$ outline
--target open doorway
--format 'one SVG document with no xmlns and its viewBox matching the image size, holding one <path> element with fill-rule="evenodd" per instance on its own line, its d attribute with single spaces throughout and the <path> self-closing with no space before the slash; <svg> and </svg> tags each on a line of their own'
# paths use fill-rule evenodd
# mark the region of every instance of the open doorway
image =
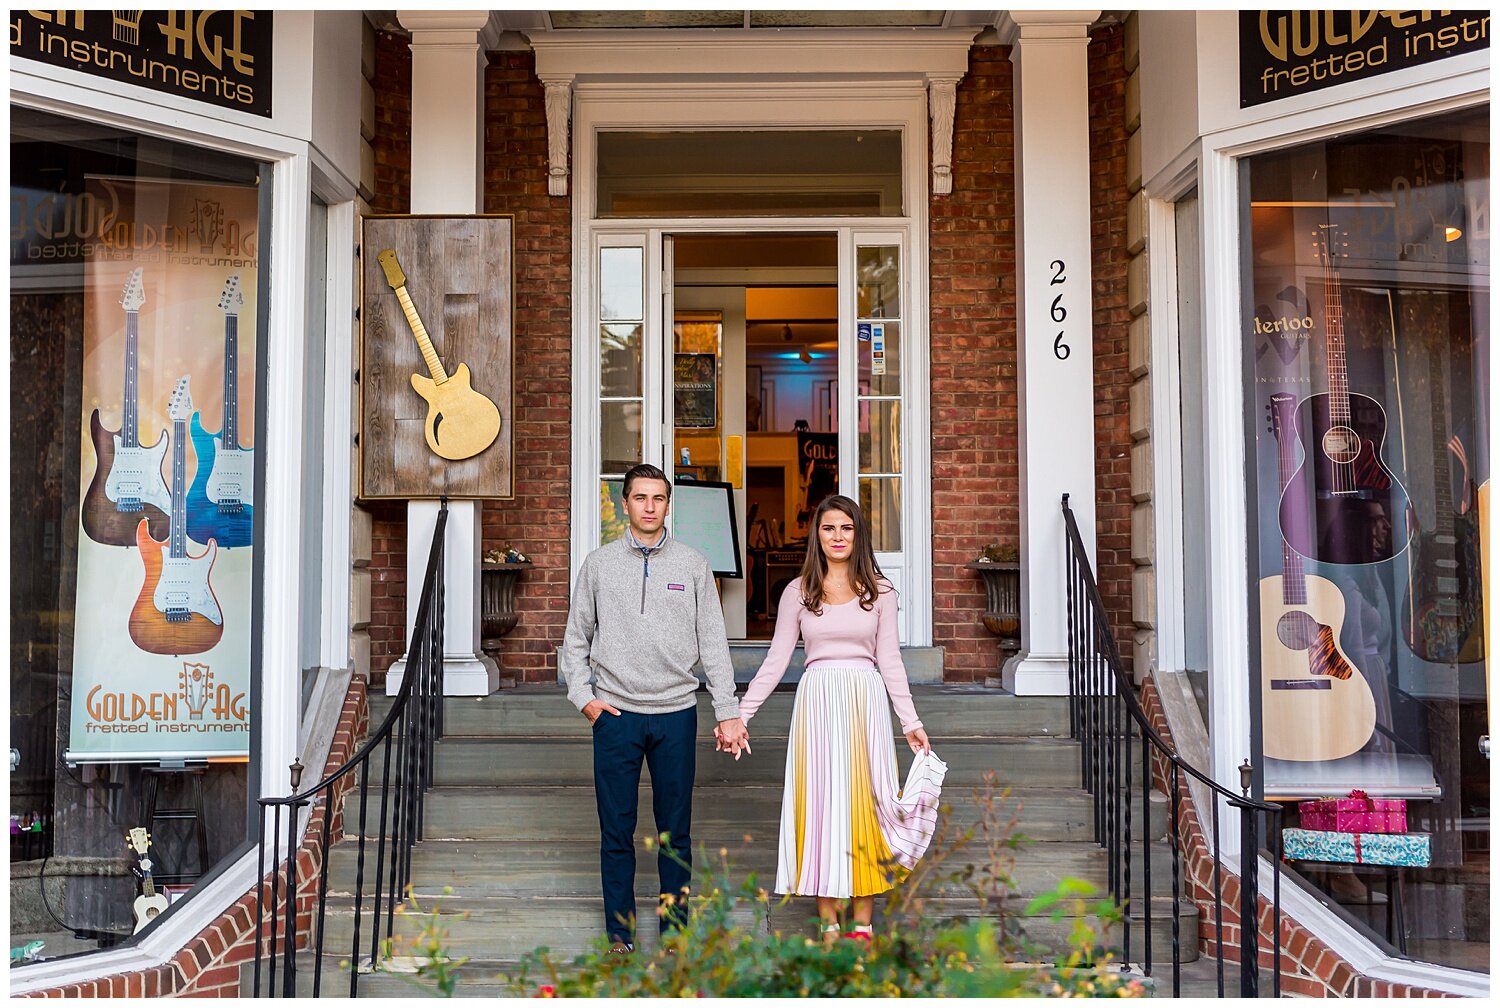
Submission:
<svg viewBox="0 0 1500 1008">
<path fill-rule="evenodd" d="M 721 581 L 721 594 L 730 638 L 761 642 L 771 637 L 781 591 L 797 575 L 804 557 L 812 510 L 839 486 L 838 417 L 838 246 L 835 234 L 677 235 L 673 243 L 672 458 L 676 478 L 731 482 L 742 541 L 744 581 Z"/>
</svg>

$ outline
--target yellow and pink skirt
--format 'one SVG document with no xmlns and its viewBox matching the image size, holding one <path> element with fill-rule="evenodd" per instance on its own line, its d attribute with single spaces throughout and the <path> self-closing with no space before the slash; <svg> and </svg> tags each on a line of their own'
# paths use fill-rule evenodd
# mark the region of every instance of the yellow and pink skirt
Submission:
<svg viewBox="0 0 1500 1008">
<path fill-rule="evenodd" d="M 932 840 L 945 764 L 934 755 L 917 757 L 904 788 L 899 782 L 888 698 L 882 678 L 874 665 L 866 662 L 812 662 L 798 685 L 790 728 L 780 832 L 776 893 L 849 899 L 887 892 L 914 867 Z"/>
</svg>

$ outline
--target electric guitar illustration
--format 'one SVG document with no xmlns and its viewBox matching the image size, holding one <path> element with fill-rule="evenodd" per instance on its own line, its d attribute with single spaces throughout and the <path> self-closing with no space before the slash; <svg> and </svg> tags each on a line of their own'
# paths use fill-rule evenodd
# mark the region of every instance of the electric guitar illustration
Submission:
<svg viewBox="0 0 1500 1008">
<path fill-rule="evenodd" d="M 139 444 L 138 380 L 139 311 L 144 303 L 143 268 L 133 268 L 126 280 L 120 302 L 126 313 L 123 394 L 121 428 L 117 433 L 104 428 L 98 408 L 91 413 L 89 431 L 96 458 L 96 468 L 81 507 L 81 522 L 85 533 L 96 542 L 109 545 L 133 546 L 136 526 L 143 518 L 149 521 L 153 535 L 166 535 L 170 497 L 162 476 L 162 464 L 168 445 L 164 430 L 152 447 Z"/>
<path fill-rule="evenodd" d="M 218 434 L 209 434 L 202 424 L 200 412 L 193 412 L 190 433 L 197 457 L 197 471 L 186 501 L 187 533 L 196 542 L 205 543 L 213 538 L 222 549 L 249 545 L 252 539 L 253 519 L 252 491 L 254 470 L 253 451 L 238 445 L 237 342 L 238 315 L 243 303 L 239 273 L 228 278 L 218 303 L 225 316 L 224 359 L 224 389 L 221 430 Z"/>
<path fill-rule="evenodd" d="M 461 460 L 481 453 L 495 441 L 501 429 L 501 418 L 497 407 L 490 399 L 472 388 L 470 370 L 461 362 L 451 376 L 446 371 L 406 289 L 406 278 L 393 249 L 385 249 L 376 255 L 390 287 L 396 295 L 432 377 L 412 374 L 412 387 L 429 405 L 423 431 L 429 448 L 440 457 L 451 460 Z"/>
<path fill-rule="evenodd" d="M 185 437 L 187 421 L 193 410 L 187 375 L 177 382 L 170 399 L 168 412 L 173 422 L 172 495 L 168 541 L 154 540 L 144 519 L 137 526 L 137 542 L 146 576 L 128 621 L 129 634 L 138 647 L 150 653 L 169 655 L 188 655 L 210 650 L 223 635 L 223 617 L 209 580 L 218 544 L 210 538 L 203 553 L 195 557 L 187 551 L 185 473 L 186 460 Z"/>
<path fill-rule="evenodd" d="M 1357 752 L 1375 732 L 1376 714 L 1373 696 L 1367 681 L 1343 651 L 1339 638 L 1345 615 L 1345 600 L 1336 585 L 1324 578 L 1304 573 L 1303 557 L 1282 540 L 1283 572 L 1260 580 L 1263 750 L 1265 757 L 1294 761 L 1334 760 Z M 1271 429 L 1277 439 L 1280 483 L 1284 489 L 1292 477 L 1294 449 L 1291 433 L 1294 397 L 1286 392 L 1271 396 Z"/>
<path fill-rule="evenodd" d="M 1380 457 L 1386 433 L 1386 412 L 1374 398 L 1349 392 L 1340 279 L 1333 266 L 1334 246 L 1332 226 L 1325 226 L 1318 242 L 1324 266 L 1324 311 L 1329 392 L 1310 396 L 1299 405 L 1295 427 L 1303 447 L 1303 464 L 1285 487 L 1280 504 L 1280 530 L 1291 547 L 1306 558 L 1333 564 L 1371 564 L 1391 559 L 1409 545 L 1408 494 Z"/>
<path fill-rule="evenodd" d="M 149 834 L 144 828 L 134 827 L 127 832 L 127 845 L 138 855 L 139 865 L 137 870 L 141 880 L 142 894 L 134 900 L 132 910 L 134 925 L 133 933 L 139 933 L 153 920 L 166 910 L 169 904 L 166 896 L 156 891 L 152 877 L 152 863 L 147 854 L 150 844 Z"/>
<path fill-rule="evenodd" d="M 1440 353 L 1429 355 L 1433 440 L 1433 466 L 1436 501 L 1435 529 L 1416 534 L 1408 557 L 1409 565 L 1407 599 L 1401 610 L 1403 638 L 1414 654 L 1425 661 L 1464 664 L 1478 662 L 1484 657 L 1481 566 L 1477 487 L 1471 493 L 1466 454 L 1459 438 L 1444 439 L 1447 412 Z M 1461 461 L 1466 510 L 1460 515 L 1453 501 L 1449 463 L 1450 453 Z"/>
</svg>

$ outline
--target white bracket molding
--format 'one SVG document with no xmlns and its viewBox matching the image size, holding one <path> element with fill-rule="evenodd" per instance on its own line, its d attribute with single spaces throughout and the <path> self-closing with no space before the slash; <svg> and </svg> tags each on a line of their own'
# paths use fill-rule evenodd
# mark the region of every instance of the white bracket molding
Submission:
<svg viewBox="0 0 1500 1008">
<path fill-rule="evenodd" d="M 544 86 L 548 136 L 548 182 L 551 196 L 567 195 L 572 101 L 577 87 L 675 82 L 740 86 L 749 78 L 763 84 L 789 83 L 821 88 L 847 81 L 871 81 L 922 89 L 927 95 L 931 125 L 931 165 L 932 193 L 952 193 L 952 145 L 957 82 L 967 73 L 969 49 L 979 26 L 920 29 L 900 34 L 863 30 L 810 30 L 790 35 L 781 32 L 749 30 L 730 35 L 715 31 L 672 30 L 525 32 L 536 55 L 536 75 Z"/>
<path fill-rule="evenodd" d="M 931 190 L 934 195 L 947 195 L 952 193 L 952 152 L 956 103 L 956 86 L 962 74 L 954 76 L 940 76 L 928 75 L 928 102 L 931 125 L 931 167 L 932 175 Z"/>
<path fill-rule="evenodd" d="M 571 76 L 557 77 L 542 78 L 545 96 L 545 110 L 548 139 L 548 190 L 550 196 L 566 196 L 568 192 L 568 171 L 573 80 Z"/>
</svg>

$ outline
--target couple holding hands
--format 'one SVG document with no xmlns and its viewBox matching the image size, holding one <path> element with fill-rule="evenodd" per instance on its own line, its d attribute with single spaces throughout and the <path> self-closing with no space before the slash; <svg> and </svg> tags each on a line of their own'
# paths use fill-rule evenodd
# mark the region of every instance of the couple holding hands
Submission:
<svg viewBox="0 0 1500 1008">
<path fill-rule="evenodd" d="M 945 765 L 935 756 L 915 710 L 898 646 L 896 594 L 875 563 L 868 527 L 857 503 L 844 496 L 829 496 L 817 507 L 802 572 L 782 593 L 771 647 L 742 699 L 736 699 L 722 611 L 708 562 L 697 550 L 671 539 L 664 527 L 672 487 L 661 468 L 639 464 L 624 479 L 625 536 L 590 553 L 579 571 L 559 660 L 571 701 L 592 723 L 595 789 L 601 829 L 601 867 L 605 923 L 613 954 L 633 952 L 635 843 L 641 765 L 650 769 L 656 833 L 669 837 L 658 856 L 664 934 L 683 924 L 691 861 L 691 808 L 697 734 L 696 665 L 703 664 L 714 709 L 717 751 L 752 755 L 747 725 L 782 678 L 800 637 L 807 668 L 797 690 L 789 733 L 775 892 L 816 898 L 822 936 L 830 943 L 841 934 L 840 911 L 847 908 L 849 937 L 869 938 L 874 899 L 914 866 L 930 843 Z M 917 758 L 904 788 L 898 781 L 888 702 Z"/>
</svg>

